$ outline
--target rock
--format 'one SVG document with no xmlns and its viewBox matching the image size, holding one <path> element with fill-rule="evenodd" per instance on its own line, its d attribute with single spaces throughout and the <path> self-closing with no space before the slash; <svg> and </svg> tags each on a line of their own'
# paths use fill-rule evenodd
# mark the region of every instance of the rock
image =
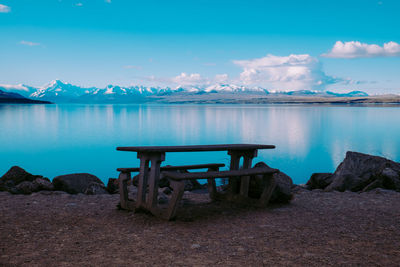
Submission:
<svg viewBox="0 0 400 267">
<path fill-rule="evenodd" d="M 102 184 L 95 182 L 91 182 L 93 183 L 90 183 L 84 193 L 84 194 L 89 195 L 95 195 L 104 194 L 108 194 L 108 192 L 105 187 L 104 184 Z"/>
<path fill-rule="evenodd" d="M 115 194 L 119 193 L 119 184 L 118 179 L 114 178 L 109 178 L 106 189 L 110 194 Z"/>
<path fill-rule="evenodd" d="M 332 190 L 342 191 L 349 190 L 355 192 L 363 190 L 364 192 L 378 187 L 382 187 L 388 189 L 400 190 L 400 182 L 399 178 L 400 170 L 400 164 L 382 157 L 369 155 L 356 152 L 348 151 L 344 160 L 337 168 L 332 177 L 332 183 L 324 189 L 327 191 L 334 191 Z"/>
<path fill-rule="evenodd" d="M 140 174 L 136 175 L 132 178 L 132 183 L 131 181 L 132 185 L 133 185 L 137 187 L 138 185 L 139 179 L 139 175 Z M 128 184 L 129 186 L 129 181 Z"/>
<path fill-rule="evenodd" d="M 168 203 L 169 199 L 168 199 L 167 195 L 162 192 L 159 192 L 158 197 L 158 203 L 160 204 L 164 204 Z"/>
<path fill-rule="evenodd" d="M 292 180 L 289 176 L 282 172 L 274 173 L 274 178 L 276 182 L 276 186 L 270 199 L 270 203 L 288 203 L 293 198 L 293 194 L 292 190 L 293 184 Z M 261 194 L 264 187 L 264 183 L 262 175 L 257 175 L 250 178 L 249 192 L 249 196 L 253 198 L 260 198 Z M 254 167 L 270 167 L 263 162 L 260 162 L 256 164 L 255 163 Z"/>
<path fill-rule="evenodd" d="M 24 181 L 28 181 L 32 182 L 33 181 L 37 178 L 41 178 L 44 176 L 37 175 L 33 175 L 27 172 L 23 169 L 17 166 L 12 166 L 9 171 L 0 178 L 3 181 L 9 181 L 9 180 L 13 181 L 15 185 L 16 185 Z"/>
<path fill-rule="evenodd" d="M 39 188 L 39 185 L 33 182 L 25 181 L 20 183 L 14 188 L 16 188 L 18 193 L 23 194 L 30 194 L 34 192 L 37 192 Z"/>
<path fill-rule="evenodd" d="M 199 189 L 202 189 L 204 186 L 200 184 L 197 180 L 184 180 L 184 190 L 187 191 L 191 191 Z"/>
<path fill-rule="evenodd" d="M 172 193 L 172 192 L 171 188 L 167 187 L 162 191 L 162 192 L 167 195 L 173 194 Z"/>
<path fill-rule="evenodd" d="M 275 174 L 274 173 L 274 177 L 276 182 L 276 186 L 270 200 L 270 203 L 288 203 L 292 200 L 293 196 L 292 188 L 293 186 L 293 182 L 291 178 L 283 172 L 280 172 Z"/>
<path fill-rule="evenodd" d="M 13 189 L 15 189 L 15 185 L 14 181 L 10 180 L 8 180 L 4 181 L 0 180 L 0 191 L 7 191 L 11 192 L 13 187 Z"/>
<path fill-rule="evenodd" d="M 23 169 L 17 166 L 12 166 L 0 179 L 0 191 L 9 191 L 15 193 L 19 191 L 15 188 L 18 184 L 19 184 L 26 181 L 28 182 L 32 182 L 36 179 L 39 178 L 43 178 L 43 176 L 39 175 L 33 175 L 27 172 Z M 27 185 L 26 184 L 22 187 L 26 187 Z"/>
<path fill-rule="evenodd" d="M 333 182 L 333 173 L 313 173 L 310 178 L 306 184 L 307 189 L 311 190 L 318 189 L 324 189 Z"/>
<path fill-rule="evenodd" d="M 33 175 L 27 172 L 23 169 L 17 166 L 13 166 L 9 171 L 0 178 L 0 191 L 8 191 L 14 194 L 30 194 L 42 190 L 53 190 L 53 186 L 49 179 L 44 177 L 40 175 Z"/>
<path fill-rule="evenodd" d="M 184 190 L 187 191 L 192 191 L 194 190 L 206 188 L 206 184 L 204 185 L 200 184 L 197 180 L 184 180 Z M 165 177 L 164 178 L 162 174 L 158 184 L 160 188 L 169 188 L 170 186 L 169 180 Z M 184 173 L 188 173 L 188 171 L 186 170 L 180 170 L 177 172 Z"/>
<path fill-rule="evenodd" d="M 89 188 L 90 185 L 91 189 L 87 192 L 96 192 L 96 188 L 100 188 L 91 183 L 96 183 L 100 185 L 104 186 L 103 182 L 97 177 L 93 175 L 86 173 L 77 173 L 75 174 L 70 174 L 58 176 L 53 179 L 53 183 L 55 190 L 65 191 L 71 194 L 85 193 Z"/>
<path fill-rule="evenodd" d="M 400 190 L 400 171 L 396 171 L 390 168 L 385 168 L 381 173 L 380 177 L 382 181 L 383 186 L 387 189 Z"/>
<path fill-rule="evenodd" d="M 49 191 L 50 191 L 54 190 L 54 186 L 50 181 L 49 179 L 45 178 L 38 178 L 33 181 L 34 185 L 35 183 L 38 187 L 38 191 L 44 190 Z"/>
</svg>

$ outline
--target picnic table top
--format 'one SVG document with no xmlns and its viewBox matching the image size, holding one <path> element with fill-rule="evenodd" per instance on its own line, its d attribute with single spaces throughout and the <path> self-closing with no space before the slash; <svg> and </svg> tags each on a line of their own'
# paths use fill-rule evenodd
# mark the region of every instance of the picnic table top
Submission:
<svg viewBox="0 0 400 267">
<path fill-rule="evenodd" d="M 273 145 L 251 144 L 215 144 L 213 145 L 197 145 L 175 146 L 143 146 L 121 147 L 117 147 L 117 150 L 121 151 L 140 152 L 152 152 L 156 153 L 171 152 L 192 152 L 211 151 L 242 150 L 246 150 L 269 149 L 273 149 L 276 147 Z"/>
</svg>

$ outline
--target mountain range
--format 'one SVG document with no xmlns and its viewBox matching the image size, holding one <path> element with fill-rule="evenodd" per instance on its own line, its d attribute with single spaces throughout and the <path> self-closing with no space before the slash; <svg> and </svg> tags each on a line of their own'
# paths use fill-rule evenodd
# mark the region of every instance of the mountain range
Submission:
<svg viewBox="0 0 400 267">
<path fill-rule="evenodd" d="M 232 97 L 242 98 L 274 96 L 319 97 L 365 97 L 369 95 L 361 91 L 355 91 L 343 94 L 326 91 L 315 91 L 307 90 L 286 92 L 284 91 L 268 91 L 267 89 L 259 87 L 253 88 L 229 84 L 216 84 L 202 87 L 200 86 L 179 86 L 175 88 L 165 87 L 166 88 L 157 87 L 135 86 L 125 87 L 113 85 L 109 85 L 104 88 L 90 87 L 82 87 L 63 82 L 59 80 L 54 80 L 48 84 L 39 88 L 22 84 L 14 86 L 0 86 L 0 90 L 10 94 L 11 98 L 29 98 L 33 100 L 48 101 L 59 103 L 133 103 L 157 101 L 171 97 L 199 98 L 200 96 L 209 98 Z"/>
</svg>

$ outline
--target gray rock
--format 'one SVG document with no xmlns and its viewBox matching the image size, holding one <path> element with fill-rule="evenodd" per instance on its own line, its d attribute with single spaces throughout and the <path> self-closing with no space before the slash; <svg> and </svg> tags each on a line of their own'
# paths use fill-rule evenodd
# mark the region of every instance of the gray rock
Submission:
<svg viewBox="0 0 400 267">
<path fill-rule="evenodd" d="M 280 172 L 275 174 L 274 173 L 274 177 L 276 182 L 276 186 L 270 200 L 270 203 L 288 203 L 292 200 L 293 196 L 292 188 L 293 186 L 293 182 L 291 178 L 283 172 Z"/>
<path fill-rule="evenodd" d="M 158 203 L 160 204 L 164 204 L 168 203 L 169 199 L 168 199 L 167 195 L 162 192 L 159 192 L 158 197 Z"/>
<path fill-rule="evenodd" d="M 292 190 L 293 184 L 292 180 L 289 176 L 282 172 L 280 172 L 273 175 L 276 182 L 276 186 L 270 199 L 270 203 L 288 203 L 293 198 L 293 194 Z M 262 175 L 257 175 L 250 178 L 249 192 L 249 196 L 255 198 L 260 198 L 264 185 L 263 179 Z M 270 167 L 263 162 L 260 162 L 256 164 L 255 163 L 254 167 Z"/>
<path fill-rule="evenodd" d="M 39 185 L 34 183 L 34 182 L 25 181 L 20 183 L 15 187 L 18 193 L 23 194 L 30 194 L 34 192 L 37 192 L 39 188 Z"/>
<path fill-rule="evenodd" d="M 349 190 L 355 192 L 363 190 L 370 190 L 379 187 L 381 187 L 389 189 L 400 190 L 400 182 L 398 178 L 400 171 L 400 164 L 382 157 L 375 156 L 354 152 L 348 151 L 345 158 L 335 171 L 332 177 L 332 183 L 324 189 L 327 191 L 334 191 L 332 190 L 342 191 Z"/>
<path fill-rule="evenodd" d="M 167 195 L 173 194 L 172 193 L 172 192 L 171 188 L 167 187 L 165 189 L 164 188 L 162 192 Z"/>
<path fill-rule="evenodd" d="M 33 181 L 34 185 L 35 183 L 38 187 L 38 191 L 45 190 L 50 191 L 54 190 L 54 185 L 46 178 L 38 178 Z"/>
<path fill-rule="evenodd" d="M 104 186 L 103 182 L 97 177 L 91 174 L 85 173 L 77 173 L 75 174 L 70 174 L 58 176 L 53 179 L 53 183 L 55 190 L 58 190 L 67 192 L 71 194 L 85 193 L 87 189 L 88 191 L 89 186 L 93 187 L 97 187 L 91 184 L 96 183 Z"/>
<path fill-rule="evenodd" d="M 324 189 L 333 182 L 333 173 L 313 173 L 310 178 L 306 184 L 307 189 L 311 190 L 318 189 Z"/>
<path fill-rule="evenodd" d="M 118 179 L 114 178 L 109 178 L 106 189 L 110 194 L 115 194 L 119 193 L 119 188 Z"/>
<path fill-rule="evenodd" d="M 8 191 L 14 193 L 18 193 L 18 191 L 15 187 L 19 184 L 26 181 L 31 182 L 38 178 L 43 178 L 43 176 L 39 175 L 33 175 L 27 172 L 23 169 L 17 166 L 12 166 L 0 179 L 0 191 Z"/>
<path fill-rule="evenodd" d="M 91 182 L 93 183 L 90 183 L 84 193 L 88 195 L 93 195 L 108 194 L 108 192 L 105 187 L 104 184 L 102 184 L 95 182 Z"/>
<path fill-rule="evenodd" d="M 381 177 L 383 186 L 387 189 L 400 190 L 400 171 L 396 171 L 390 168 L 385 168 L 381 173 Z"/>
<path fill-rule="evenodd" d="M 187 191 L 191 191 L 199 189 L 202 189 L 204 186 L 200 184 L 197 180 L 184 180 L 184 190 Z"/>
<path fill-rule="evenodd" d="M 9 181 L 9 180 L 13 181 L 15 185 L 16 185 L 24 181 L 28 181 L 32 182 L 33 181 L 37 178 L 41 178 L 44 176 L 37 175 L 33 175 L 27 172 L 23 169 L 17 166 L 12 166 L 8 172 L 3 175 L 0 179 L 3 181 Z"/>
</svg>

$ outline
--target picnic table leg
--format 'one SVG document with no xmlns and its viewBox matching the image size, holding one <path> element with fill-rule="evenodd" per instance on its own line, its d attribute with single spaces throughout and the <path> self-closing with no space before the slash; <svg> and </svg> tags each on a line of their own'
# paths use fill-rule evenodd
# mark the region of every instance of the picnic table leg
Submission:
<svg viewBox="0 0 400 267">
<path fill-rule="evenodd" d="M 218 193 L 216 189 L 216 183 L 214 178 L 210 178 L 208 179 L 207 180 L 207 184 L 209 195 L 211 200 L 216 200 L 218 196 Z M 220 169 L 217 167 L 215 168 L 209 168 L 208 171 L 217 171 Z"/>
<path fill-rule="evenodd" d="M 147 208 L 150 210 L 155 209 L 158 204 L 158 198 L 157 200 L 158 192 L 158 186 L 160 175 L 160 168 L 161 162 L 165 160 L 165 153 L 155 153 L 150 156 L 151 167 L 150 165 L 149 182 L 148 180 L 149 186 L 149 193 L 147 201 L 148 201 Z"/>
<path fill-rule="evenodd" d="M 118 182 L 119 182 L 120 203 L 120 207 L 123 209 L 128 210 L 129 208 L 128 201 L 129 203 L 128 194 L 127 183 L 131 178 L 131 173 L 129 172 L 130 173 L 121 172 L 119 176 Z"/>
<path fill-rule="evenodd" d="M 269 175 L 264 175 L 263 180 L 264 178 L 265 185 L 264 189 L 259 200 L 259 202 L 258 206 L 262 207 L 266 207 L 269 201 L 276 186 L 276 182 L 274 178 L 274 174 L 267 174 Z"/>
<path fill-rule="evenodd" d="M 146 154 L 138 153 L 138 158 L 140 158 L 140 165 L 139 178 L 138 185 L 137 204 L 136 209 L 141 209 L 139 208 L 145 207 L 146 197 L 147 182 L 148 178 L 149 160 L 147 155 Z"/>
<path fill-rule="evenodd" d="M 255 151 L 247 151 L 244 153 L 243 154 L 243 169 L 247 169 L 251 168 L 253 158 L 257 156 L 257 150 L 253 150 Z M 240 184 L 240 194 L 243 196 L 247 197 L 248 195 L 249 188 L 250 178 L 249 176 L 243 176 L 245 177 L 241 177 Z"/>
<path fill-rule="evenodd" d="M 180 201 L 181 200 L 184 193 L 184 182 L 182 181 L 178 181 L 170 180 L 170 186 L 172 187 L 173 191 L 173 193 L 165 216 L 167 220 L 172 220 L 176 215 L 177 208 Z"/>
<path fill-rule="evenodd" d="M 241 156 L 237 151 L 228 151 L 228 153 L 231 157 L 230 166 L 230 170 L 238 170 Z M 238 189 L 238 184 L 237 177 L 232 177 L 230 178 L 229 179 L 229 189 L 228 194 L 231 196 L 237 193 Z"/>
</svg>

